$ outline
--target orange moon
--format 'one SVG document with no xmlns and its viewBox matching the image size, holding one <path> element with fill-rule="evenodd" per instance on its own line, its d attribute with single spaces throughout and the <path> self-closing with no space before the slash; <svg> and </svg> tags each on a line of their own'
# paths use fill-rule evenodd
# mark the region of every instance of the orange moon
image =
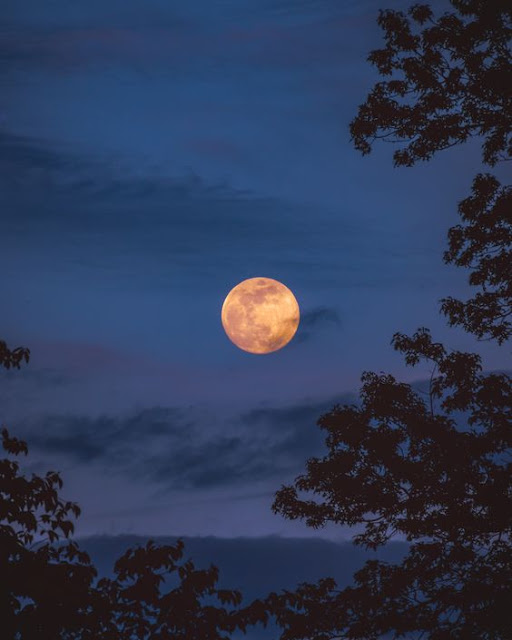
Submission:
<svg viewBox="0 0 512 640">
<path fill-rule="evenodd" d="M 299 305 L 294 295 L 285 285 L 273 279 L 264 277 L 256 277 L 242 281 L 231 290 L 224 301 L 221 314 L 222 325 L 228 337 L 236 346 L 245 351 L 256 354 L 264 354 L 276 351 L 288 344 L 295 334 L 299 325 L 300 315 Z"/>
</svg>

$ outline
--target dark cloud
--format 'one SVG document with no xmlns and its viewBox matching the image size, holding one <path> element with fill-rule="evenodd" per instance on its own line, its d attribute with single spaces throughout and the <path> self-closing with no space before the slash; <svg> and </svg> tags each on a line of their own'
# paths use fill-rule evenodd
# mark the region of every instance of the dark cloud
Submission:
<svg viewBox="0 0 512 640">
<path fill-rule="evenodd" d="M 71 383 L 70 377 L 60 369 L 47 367 L 33 368 L 30 367 L 23 370 L 22 376 L 20 376 L 20 371 L 16 369 L 0 369 L 0 383 L 3 389 L 11 389 L 16 388 L 23 392 L 30 388 L 39 390 L 54 389 L 57 387 L 65 387 Z"/>
<path fill-rule="evenodd" d="M 17 135 L 0 129 L 0 184 L 11 191 L 18 186 L 44 189 L 48 196 L 57 192 L 64 195 L 70 194 L 74 197 L 87 198 L 94 202 L 119 198 L 123 200 L 144 199 L 157 193 L 163 198 L 186 199 L 202 197 L 217 197 L 226 200 L 251 196 L 248 192 L 234 189 L 225 184 L 208 184 L 198 175 L 191 171 L 187 175 L 175 178 L 144 177 L 120 171 L 111 163 L 102 161 L 96 157 L 79 154 L 68 145 L 36 137 Z"/>
<path fill-rule="evenodd" d="M 321 453 L 324 435 L 315 424 L 321 415 L 332 408 L 339 399 L 287 407 L 258 408 L 233 417 L 220 415 L 208 417 L 197 408 L 181 409 L 169 407 L 154 407 L 123 416 L 101 416 L 96 418 L 70 415 L 54 415 L 35 420 L 28 420 L 20 426 L 21 434 L 33 449 L 61 456 L 64 461 L 85 464 L 96 463 L 113 473 L 136 476 L 143 480 L 173 488 L 191 489 L 235 486 L 255 481 L 271 479 L 298 471 L 306 458 Z"/>
<path fill-rule="evenodd" d="M 328 324 L 340 325 L 341 323 L 338 311 L 336 309 L 324 307 L 320 307 L 303 313 L 301 317 L 301 324 L 308 329 L 321 325 Z"/>
<path fill-rule="evenodd" d="M 248 411 L 241 416 L 241 420 L 252 427 L 261 425 L 267 423 L 275 424 L 279 429 L 296 427 L 297 423 L 307 422 L 319 417 L 320 413 L 330 407 L 329 402 L 318 402 L 306 403 L 288 407 L 270 407 L 258 408 Z"/>
<path fill-rule="evenodd" d="M 353 401 L 352 395 L 321 402 L 307 403 L 289 407 L 271 407 L 254 409 L 229 420 L 237 435 L 229 437 L 223 436 L 216 437 L 204 443 L 195 442 L 175 456 L 153 459 L 147 466 L 152 469 L 152 478 L 165 483 L 174 483 L 179 479 L 187 479 L 189 487 L 200 488 L 243 484 L 261 480 L 270 480 L 298 473 L 307 458 L 313 455 L 320 455 L 323 449 L 325 434 L 315 425 L 320 416 L 330 410 L 334 404 Z M 196 434 L 204 429 L 198 424 Z"/>
<path fill-rule="evenodd" d="M 66 155 L 51 148 L 42 141 L 26 136 L 13 134 L 6 131 L 0 131 L 0 162 L 4 171 L 10 166 L 14 170 L 22 171 L 34 169 L 35 168 L 51 170 L 56 170 L 69 167 L 70 155 Z"/>
<path fill-rule="evenodd" d="M 135 450 L 141 449 L 152 439 L 164 436 L 169 440 L 179 437 L 181 441 L 186 441 L 187 429 L 190 425 L 182 410 L 156 407 L 140 411 L 125 417 L 101 416 L 96 418 L 68 415 L 50 415 L 43 418 L 25 422 L 21 427 L 27 438 L 30 446 L 46 452 L 59 453 L 76 462 L 101 461 L 109 465 L 117 466 L 129 459 Z"/>
<path fill-rule="evenodd" d="M 286 280 L 286 273 L 301 274 L 302 281 L 312 277 L 319 279 L 335 272 L 332 260 L 326 257 L 318 266 L 318 254 L 329 251 L 320 228 L 308 218 L 308 207 L 234 188 L 227 183 L 209 183 L 193 172 L 174 177 L 136 175 L 115 167 L 112 163 L 77 154 L 67 146 L 4 132 L 0 134 L 0 204 L 3 214 L 3 235 L 17 245 L 18 255 L 37 256 L 40 265 L 61 271 L 70 268 L 107 268 L 135 284 L 143 278 L 145 290 L 170 286 L 171 265 L 179 267 L 189 282 L 200 276 L 202 284 L 212 278 L 226 282 L 235 269 L 242 279 L 258 273 Z M 332 322 L 332 311 L 314 311 L 307 323 Z M 353 236 L 352 245 L 357 246 L 356 237 L 363 232 L 353 227 L 344 233 Z M 309 338 L 307 330 L 301 340 Z"/>
<path fill-rule="evenodd" d="M 317 426 L 318 419 L 337 405 L 359 403 L 355 394 L 344 394 L 335 397 L 287 406 L 265 406 L 234 414 L 191 406 L 187 408 L 155 407 L 120 415 L 107 415 L 92 417 L 71 415 L 50 415 L 36 419 L 28 419 L 17 425 L 20 437 L 27 439 L 30 448 L 67 463 L 96 464 L 109 473 L 123 475 L 166 488 L 188 490 L 238 487 L 260 481 L 274 481 L 297 474 L 302 470 L 306 459 L 313 456 L 322 456 L 325 450 L 325 432 Z M 412 386 L 423 393 L 428 387 L 428 381 L 415 381 Z M 460 424 L 466 423 L 466 416 L 460 416 Z"/>
<path fill-rule="evenodd" d="M 298 344 L 309 341 L 313 338 L 320 332 L 324 332 L 327 328 L 341 327 L 341 319 L 338 310 L 334 308 L 324 307 L 320 307 L 301 313 L 300 325 L 295 340 Z"/>
<path fill-rule="evenodd" d="M 317 426 L 317 422 L 321 416 L 331 410 L 335 404 L 354 403 L 354 396 L 346 394 L 341 396 L 320 402 L 306 403 L 285 408 L 277 407 L 255 409 L 244 414 L 243 419 L 253 430 L 270 428 L 275 435 L 276 441 L 269 447 L 271 457 L 281 462 L 280 477 L 284 473 L 290 476 L 302 469 L 306 459 L 312 456 L 320 456 L 325 448 L 325 433 Z"/>
</svg>

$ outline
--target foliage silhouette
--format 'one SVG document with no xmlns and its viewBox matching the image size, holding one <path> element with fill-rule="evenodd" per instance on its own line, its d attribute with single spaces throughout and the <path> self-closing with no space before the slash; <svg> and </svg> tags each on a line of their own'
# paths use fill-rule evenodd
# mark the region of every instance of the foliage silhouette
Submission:
<svg viewBox="0 0 512 640">
<path fill-rule="evenodd" d="M 512 186 L 501 186 L 498 180 L 490 174 L 479 174 L 473 182 L 472 195 L 459 203 L 459 212 L 464 223 L 449 229 L 449 248 L 444 255 L 445 262 L 471 268 L 469 283 L 474 286 L 480 286 L 482 290 L 465 303 L 451 297 L 445 298 L 442 302 L 442 310 L 448 318 L 450 325 L 459 325 L 479 338 L 496 339 L 500 345 L 512 336 Z"/>
<path fill-rule="evenodd" d="M 321 459 L 308 459 L 306 473 L 278 491 L 272 510 L 290 519 L 304 519 L 307 525 L 316 528 L 329 522 L 362 527 L 353 542 L 375 549 L 398 533 L 412 544 L 408 555 L 400 566 L 371 561 L 355 576 L 357 587 L 338 592 L 332 582 L 303 587 L 290 599 L 281 596 L 278 620 L 288 631 L 281 638 L 378 638 L 392 632 L 396 638 L 423 632 L 427 638 L 512 638 L 512 620 L 509 613 L 512 602 L 512 428 L 512 380 L 505 374 L 482 375 L 479 356 L 457 352 L 447 353 L 424 328 L 411 337 L 395 334 L 393 344 L 411 366 L 426 360 L 439 372 L 433 379 L 427 397 L 389 375 L 363 374 L 360 406 L 338 406 L 320 419 L 318 425 L 326 431 L 327 454 Z M 318 619 L 310 612 L 315 604 Z"/>
<path fill-rule="evenodd" d="M 447 12 L 435 19 L 431 8 L 424 4 L 415 4 L 407 12 L 387 10 L 380 11 L 378 21 L 384 32 L 385 48 L 372 51 L 368 58 L 382 76 L 393 78 L 376 84 L 350 125 L 350 129 L 356 148 L 364 154 L 370 153 L 372 142 L 380 138 L 395 143 L 408 141 L 395 151 L 393 156 L 395 165 L 411 166 L 419 160 L 429 160 L 437 151 L 457 145 L 474 137 L 482 139 L 482 161 L 492 166 L 501 159 L 509 159 L 512 155 L 512 73 L 510 44 L 512 24 L 512 9 L 508 0 L 449 0 L 456 12 Z"/>
<path fill-rule="evenodd" d="M 29 362 L 30 354 L 30 350 L 23 347 L 19 347 L 12 350 L 9 349 L 4 341 L 0 340 L 0 365 L 7 369 L 14 368 L 20 369 L 22 361 Z"/>
<path fill-rule="evenodd" d="M 183 561 L 184 544 L 180 539 L 173 545 L 157 546 L 151 540 L 142 548 L 129 549 L 115 564 L 114 577 L 97 579 L 97 572 L 89 557 L 70 537 L 74 530 L 73 518 L 80 516 L 79 506 L 58 496 L 63 483 L 58 473 L 50 471 L 43 477 L 34 474 L 29 478 L 22 474 L 19 463 L 10 457 L 28 453 L 26 442 L 10 436 L 6 428 L 2 430 L 2 445 L 8 457 L 0 460 L 0 611 L 1 637 L 7 640 L 223 640 L 229 638 L 232 632 L 260 623 L 266 625 L 269 613 L 258 599 L 243 607 L 240 591 L 217 588 L 218 570 L 213 565 L 204 570 L 197 569 L 191 560 Z M 4 367 L 18 366 L 23 358 L 28 361 L 29 351 L 21 348 L 10 351 L 2 341 L 0 354 Z"/>
<path fill-rule="evenodd" d="M 436 20 L 429 5 L 415 5 L 406 13 L 399 11 L 380 11 L 378 21 L 385 33 L 385 48 L 371 52 L 368 59 L 385 79 L 376 84 L 350 125 L 351 134 L 356 148 L 364 154 L 370 153 L 374 140 L 381 139 L 399 145 L 393 155 L 395 166 L 407 166 L 430 159 L 436 152 L 476 138 L 482 141 L 482 161 L 489 166 L 512 159 L 512 4 L 507 0 L 450 0 L 456 12 L 446 12 Z M 472 195 L 459 204 L 462 223 L 449 231 L 449 248 L 444 257 L 446 262 L 471 268 L 470 284 L 482 289 L 466 303 L 450 298 L 443 300 L 442 309 L 452 325 L 459 325 L 481 338 L 496 339 L 500 344 L 512 336 L 512 309 L 510 303 L 512 295 L 512 186 L 502 186 L 496 177 L 488 173 L 477 175 L 473 181 Z"/>
<path fill-rule="evenodd" d="M 447 351 L 442 344 L 434 342 L 428 330 L 422 327 L 411 337 L 396 333 L 391 342 L 410 366 L 429 362 L 432 374 L 428 390 L 422 393 L 386 374 L 363 373 L 359 405 L 337 406 L 317 422 L 326 432 L 326 455 L 307 460 L 306 472 L 277 492 L 272 510 L 289 519 L 301 519 L 314 528 L 333 523 L 358 527 L 353 543 L 376 549 L 398 534 L 410 542 L 410 551 L 400 565 L 371 560 L 354 576 L 355 586 L 338 591 L 332 579 L 301 585 L 295 592 L 271 593 L 265 602 L 275 613 L 284 640 L 427 638 L 434 640 L 507 640 L 512 638 L 512 379 L 506 374 L 483 374 L 479 355 Z M 409 166 L 420 160 L 429 160 L 436 152 L 478 136 L 483 141 L 483 161 L 489 165 L 512 158 L 512 69 L 511 60 L 512 4 L 496 0 L 450 0 L 455 10 L 436 19 L 428 5 L 414 5 L 408 12 L 382 11 L 378 20 L 385 33 L 386 48 L 371 53 L 369 59 L 388 80 L 377 83 L 350 126 L 356 148 L 367 154 L 376 138 L 403 144 L 394 152 L 394 164 Z M 490 174 L 478 174 L 474 180 L 472 194 L 458 205 L 463 223 L 450 229 L 445 261 L 470 268 L 470 284 L 482 289 L 467 303 L 447 298 L 441 304 L 450 324 L 502 344 L 512 335 L 512 189 Z"/>
</svg>

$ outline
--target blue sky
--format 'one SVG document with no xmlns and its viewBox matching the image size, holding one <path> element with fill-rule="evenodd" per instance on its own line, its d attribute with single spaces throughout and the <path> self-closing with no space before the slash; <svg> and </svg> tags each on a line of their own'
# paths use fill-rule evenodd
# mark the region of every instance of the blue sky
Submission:
<svg viewBox="0 0 512 640">
<path fill-rule="evenodd" d="M 350 145 L 348 124 L 376 78 L 364 59 L 381 41 L 375 21 L 380 2 L 234 0 L 230 2 L 99 1 L 75 2 L 5 1 L 0 26 L 0 174 L 2 339 L 33 349 L 29 367 L 2 376 L 3 421 L 30 441 L 34 470 L 57 468 L 64 474 L 66 495 L 83 505 L 79 533 L 240 536 L 293 535 L 347 538 L 346 530 L 307 531 L 300 523 L 287 523 L 269 513 L 273 492 L 301 471 L 306 457 L 323 449 L 315 420 L 335 403 L 352 398 L 363 370 L 389 371 L 407 381 L 428 376 L 429 370 L 408 371 L 389 345 L 392 333 L 427 326 L 452 349 L 479 349 L 488 368 L 506 367 L 506 352 L 447 328 L 438 311 L 441 296 L 467 296 L 466 274 L 441 264 L 447 229 L 457 222 L 456 203 L 468 194 L 473 175 L 480 169 L 478 145 L 454 149 L 414 169 L 392 169 L 391 148 L 384 145 L 362 159 Z M 237 350 L 223 333 L 219 314 L 225 294 L 242 279 L 262 275 L 280 280 L 296 294 L 303 315 L 297 337 L 282 351 L 259 357 Z M 389 1 L 387 8 L 409 4 Z"/>
</svg>

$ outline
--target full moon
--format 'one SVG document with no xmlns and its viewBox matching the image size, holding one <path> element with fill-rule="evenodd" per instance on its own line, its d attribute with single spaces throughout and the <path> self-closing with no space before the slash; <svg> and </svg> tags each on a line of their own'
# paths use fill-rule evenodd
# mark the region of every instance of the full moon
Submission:
<svg viewBox="0 0 512 640">
<path fill-rule="evenodd" d="M 231 290 L 224 301 L 221 314 L 222 324 L 227 335 L 232 342 L 242 350 L 256 354 L 264 354 L 276 351 L 288 344 L 295 334 L 299 325 L 300 311 L 296 298 L 290 290 L 280 282 L 270 278 L 256 277 L 242 281 Z"/>
</svg>

